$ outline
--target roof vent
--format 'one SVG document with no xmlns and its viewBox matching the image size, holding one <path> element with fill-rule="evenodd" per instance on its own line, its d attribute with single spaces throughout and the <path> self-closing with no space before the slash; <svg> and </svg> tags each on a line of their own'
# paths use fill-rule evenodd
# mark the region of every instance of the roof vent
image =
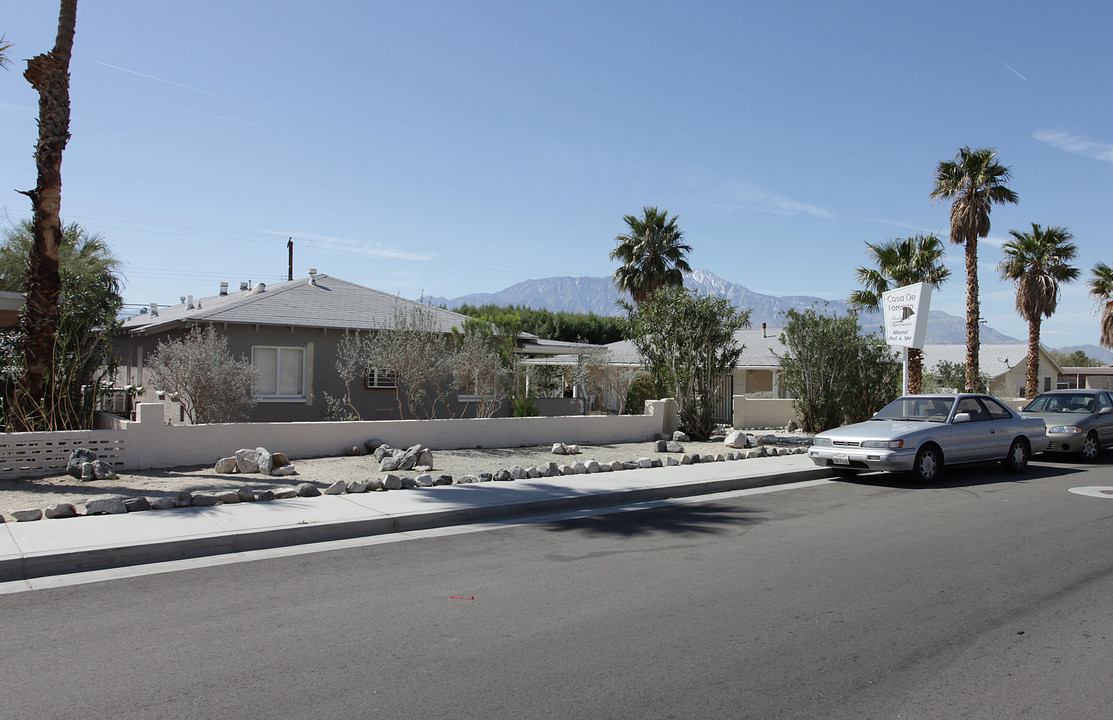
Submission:
<svg viewBox="0 0 1113 720">
<path fill-rule="evenodd" d="M 266 288 L 265 283 L 259 283 L 251 290 L 250 295 L 257 295 L 265 292 Z"/>
<path fill-rule="evenodd" d="M 228 282 L 220 282 L 220 289 L 219 296 L 228 296 L 228 289 L 229 285 Z"/>
<path fill-rule="evenodd" d="M 316 280 L 317 272 L 317 268 L 309 268 L 308 272 L 310 280 L 309 279 L 309 284 L 315 287 L 317 283 Z"/>
<path fill-rule="evenodd" d="M 190 309 L 194 309 L 193 295 L 189 295 L 188 298 L 187 310 Z"/>
<path fill-rule="evenodd" d="M 150 303 L 150 316 L 154 317 L 158 316 L 158 303 Z"/>
<path fill-rule="evenodd" d="M 249 282 L 245 281 L 241 281 L 240 284 L 240 291 L 247 291 L 249 288 Z"/>
<path fill-rule="evenodd" d="M 180 296 L 180 300 L 179 304 L 185 305 L 186 303 L 186 296 Z"/>
</svg>

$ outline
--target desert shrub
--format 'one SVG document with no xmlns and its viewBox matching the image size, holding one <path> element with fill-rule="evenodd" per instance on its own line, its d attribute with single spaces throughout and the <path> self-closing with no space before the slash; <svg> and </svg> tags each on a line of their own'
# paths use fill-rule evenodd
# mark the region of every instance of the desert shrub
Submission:
<svg viewBox="0 0 1113 720">
<path fill-rule="evenodd" d="M 203 328 L 193 328 L 183 339 L 160 343 L 156 352 L 149 360 L 149 385 L 174 397 L 182 403 L 187 418 L 194 424 L 235 422 L 245 419 L 255 403 L 254 391 L 257 375 L 249 360 L 234 357 L 228 349 L 227 340 L 210 326 Z"/>
</svg>

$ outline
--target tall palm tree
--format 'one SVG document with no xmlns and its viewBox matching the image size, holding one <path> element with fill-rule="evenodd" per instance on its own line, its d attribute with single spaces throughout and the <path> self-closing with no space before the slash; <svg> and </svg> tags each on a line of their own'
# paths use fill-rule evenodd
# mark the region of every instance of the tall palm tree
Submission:
<svg viewBox="0 0 1113 720">
<path fill-rule="evenodd" d="M 939 286 L 949 277 L 951 271 L 942 264 L 941 259 L 944 254 L 944 245 L 936 235 L 917 235 L 908 238 L 891 240 L 878 244 L 866 243 L 867 253 L 875 263 L 875 268 L 859 267 L 856 271 L 857 280 L 863 287 L 852 292 L 848 299 L 849 305 L 856 309 L 881 309 L 883 294 L 893 288 L 924 282 Z M 908 377 L 909 393 L 918 394 L 922 387 L 922 349 L 909 347 Z"/>
<path fill-rule="evenodd" d="M 60 0 L 59 22 L 53 50 L 29 59 L 23 76 L 39 94 L 39 134 L 35 152 L 37 183 L 33 190 L 23 191 L 32 201 L 34 242 L 29 259 L 29 280 L 22 322 L 25 355 L 23 375 L 13 399 L 13 416 L 16 430 L 32 430 L 37 413 L 36 409 L 44 394 L 44 385 L 52 360 L 61 282 L 58 255 L 63 236 L 60 214 L 62 154 L 70 136 L 69 129 L 70 112 L 69 69 L 75 31 L 77 0 Z"/>
<path fill-rule="evenodd" d="M 1069 283 L 1078 278 L 1081 270 L 1068 264 L 1078 256 L 1071 232 L 1063 227 L 1043 227 L 1033 222 L 1030 233 L 1010 230 L 1013 239 L 1002 245 L 1003 258 L 998 266 L 1002 279 L 1013 280 L 1017 287 L 1016 300 L 1017 313 L 1029 323 L 1028 352 L 1026 378 L 1026 396 L 1030 399 L 1038 396 L 1040 328 L 1043 318 L 1049 317 L 1055 312 L 1060 295 L 1060 283 Z"/>
<path fill-rule="evenodd" d="M 667 210 L 659 211 L 655 206 L 645 206 L 641 218 L 628 214 L 623 218 L 629 229 L 627 233 L 616 236 L 617 247 L 610 253 L 611 260 L 618 260 L 623 263 L 613 274 L 614 283 L 620 291 L 629 292 L 635 303 L 640 304 L 649 298 L 661 286 L 683 286 L 683 274 L 692 271 L 685 258 L 692 248 L 683 242 L 683 233 L 677 224 L 677 215 L 669 218 Z"/>
<path fill-rule="evenodd" d="M 1006 186 L 1011 174 L 1010 169 L 996 161 L 997 152 L 994 148 L 975 149 L 965 146 L 959 150 L 954 160 L 939 162 L 935 175 L 935 184 L 930 196 L 935 199 L 946 198 L 952 200 L 950 219 L 950 239 L 953 244 L 965 244 L 967 303 L 966 385 L 969 390 L 977 387 L 979 375 L 980 317 L 977 265 L 977 245 L 979 238 L 987 237 L 990 229 L 990 214 L 993 204 L 1018 203 L 1018 195 Z"/>
<path fill-rule="evenodd" d="M 1092 277 L 1089 282 L 1090 293 L 1102 307 L 1100 345 L 1107 348 L 1113 348 L 1113 268 L 1103 262 L 1098 262 L 1092 269 Z"/>
</svg>

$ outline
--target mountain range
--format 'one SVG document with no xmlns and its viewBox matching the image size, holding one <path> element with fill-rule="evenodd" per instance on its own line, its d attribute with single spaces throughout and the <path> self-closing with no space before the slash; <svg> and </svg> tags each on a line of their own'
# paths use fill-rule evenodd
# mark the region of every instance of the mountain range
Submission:
<svg viewBox="0 0 1113 720">
<path fill-rule="evenodd" d="M 621 296 L 609 277 L 553 277 L 523 281 L 498 292 L 466 295 L 452 299 L 440 298 L 425 298 L 428 303 L 453 309 L 465 305 L 521 306 L 554 312 L 589 313 L 606 316 L 614 316 L 623 313 L 617 303 Z M 845 312 L 849 309 L 844 301 L 807 296 L 778 296 L 756 293 L 741 285 L 726 280 L 707 270 L 696 269 L 685 277 L 685 286 L 700 293 L 725 297 L 738 307 L 751 309 L 751 325 L 758 328 L 763 322 L 774 328 L 783 326 L 783 313 L 791 308 L 800 311 L 814 306 L 834 312 Z M 965 344 L 965 319 L 937 310 L 929 312 L 927 342 L 933 344 Z M 986 326 L 981 329 L 981 342 L 988 344 L 1009 344 L 1023 342 Z M 883 322 L 880 312 L 860 313 L 860 324 L 864 329 L 881 328 Z"/>
</svg>

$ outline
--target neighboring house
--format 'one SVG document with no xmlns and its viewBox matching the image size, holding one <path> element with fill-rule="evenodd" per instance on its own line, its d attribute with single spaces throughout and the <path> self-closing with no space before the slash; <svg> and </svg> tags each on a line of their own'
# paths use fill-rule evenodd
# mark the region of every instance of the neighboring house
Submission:
<svg viewBox="0 0 1113 720">
<path fill-rule="evenodd" d="M 1109 366 L 1089 367 L 1072 367 L 1062 367 L 1057 381 L 1056 388 L 1061 389 L 1073 389 L 1084 388 L 1113 390 L 1113 367 Z"/>
<path fill-rule="evenodd" d="M 989 377 L 989 393 L 1004 399 L 1025 398 L 1028 344 L 1012 344 L 982 344 L 979 351 L 980 371 Z M 937 345 L 926 345 L 923 350 L 923 371 L 925 375 L 933 372 L 939 363 L 944 361 L 963 365 L 966 361 L 966 344 L 942 344 Z M 1039 388 L 1040 392 L 1056 388 L 1061 369 L 1051 356 L 1047 349 L 1040 345 Z"/>
<path fill-rule="evenodd" d="M 770 329 L 764 327 L 743 329 L 735 333 L 735 340 L 745 346 L 732 371 L 724 380 L 720 393 L 757 400 L 788 398 L 780 381 L 781 371 L 779 357 L 788 351 L 781 341 L 782 328 Z M 1027 344 L 982 345 L 980 355 L 981 371 L 990 377 L 990 393 L 1006 398 L 1024 398 L 1027 355 Z M 932 372 L 940 361 L 965 363 L 965 345 L 925 345 L 923 368 L 925 374 Z M 611 367 L 640 368 L 641 361 L 632 342 L 623 341 L 605 346 L 609 352 L 608 359 Z M 1046 349 L 1040 346 L 1040 388 L 1047 389 L 1055 388 L 1060 369 Z M 560 365 L 574 365 L 578 361 L 576 355 L 565 355 L 533 362 Z M 617 398 L 612 394 L 600 400 L 609 408 L 617 408 Z M 597 385 L 606 387 L 601 371 L 592 373 Z"/>
<path fill-rule="evenodd" d="M 785 397 L 780 382 L 780 364 L 775 354 L 783 354 L 785 349 L 780 340 L 781 329 L 749 328 L 737 331 L 734 337 L 744 348 L 732 372 L 725 377 L 720 387 L 720 394 L 725 400 L 737 396 L 766 399 Z M 621 371 L 641 368 L 642 361 L 633 343 L 627 340 L 601 346 L 606 350 L 607 368 L 593 368 L 590 373 L 594 384 L 604 396 L 597 398 L 596 409 L 617 410 L 621 403 L 618 393 L 624 391 L 625 383 L 616 382 L 613 376 Z M 532 364 L 543 364 L 568 367 L 578 365 L 579 357 L 573 353 L 554 357 L 525 361 Z M 731 411 L 729 401 L 725 403 L 720 421 L 729 422 Z"/>
<path fill-rule="evenodd" d="M 321 421 L 325 393 L 337 399 L 345 396 L 345 387 L 336 370 L 338 345 L 346 330 L 387 331 L 393 327 L 395 307 L 417 306 L 415 302 L 325 275 L 315 274 L 305 278 L 248 288 L 245 283 L 238 292 L 227 292 L 227 283 L 221 283 L 221 294 L 194 301 L 191 295 L 175 306 L 151 308 L 124 321 L 115 345 L 120 362 L 116 385 L 146 386 L 142 402 L 164 401 L 168 408 L 167 420 L 175 423 L 184 421 L 180 408 L 155 395 L 160 388 L 149 387 L 144 367 L 160 343 L 183 338 L 193 327 L 211 326 L 226 338 L 232 355 L 249 359 L 260 375 L 255 391 L 258 402 L 248 420 L 259 422 Z M 373 371 L 367 377 L 352 383 L 352 402 L 364 420 L 397 419 L 400 415 L 395 379 L 390 373 Z M 451 333 L 453 328 L 461 328 L 467 316 L 426 305 L 442 333 Z M 537 352 L 567 352 L 567 345 L 551 344 L 529 337 L 519 341 Z M 457 417 L 475 413 L 475 402 L 463 402 L 455 395 L 451 412 Z"/>
</svg>

